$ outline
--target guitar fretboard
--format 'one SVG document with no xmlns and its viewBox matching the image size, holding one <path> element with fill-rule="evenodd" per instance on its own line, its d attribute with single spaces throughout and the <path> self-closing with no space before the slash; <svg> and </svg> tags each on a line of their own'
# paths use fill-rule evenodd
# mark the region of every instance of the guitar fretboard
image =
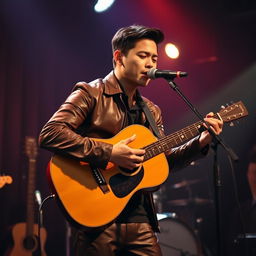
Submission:
<svg viewBox="0 0 256 256">
<path fill-rule="evenodd" d="M 28 168 L 27 189 L 27 211 L 26 232 L 26 236 L 28 237 L 32 235 L 33 234 L 34 218 L 35 211 L 34 210 L 34 195 L 35 187 L 36 167 L 36 159 L 37 153 L 36 138 L 27 136 L 25 140 L 25 146 L 26 154 L 28 158 L 29 162 L 28 163 Z"/>
<path fill-rule="evenodd" d="M 144 161 L 145 161 L 161 153 L 166 152 L 172 148 L 176 147 L 199 135 L 199 130 L 202 126 L 202 122 L 200 121 L 184 128 L 183 129 L 164 137 L 159 139 L 159 140 L 143 148 L 144 150 L 145 148 L 146 152 L 144 157 Z"/>
<path fill-rule="evenodd" d="M 28 176 L 27 195 L 27 220 L 26 224 L 27 224 L 26 232 L 27 234 L 25 235 L 30 236 L 32 233 L 33 235 L 33 229 L 35 214 L 34 200 L 35 182 L 35 174 L 36 160 L 34 159 L 29 159 L 29 171 Z"/>
</svg>

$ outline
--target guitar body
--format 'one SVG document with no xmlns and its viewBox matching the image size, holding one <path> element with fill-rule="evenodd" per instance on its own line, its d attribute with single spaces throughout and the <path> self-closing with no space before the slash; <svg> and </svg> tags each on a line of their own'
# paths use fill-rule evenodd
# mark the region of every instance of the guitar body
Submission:
<svg viewBox="0 0 256 256">
<path fill-rule="evenodd" d="M 100 170 L 106 182 L 108 191 L 104 193 L 95 180 L 90 167 L 87 163 L 71 159 L 58 155 L 53 156 L 49 164 L 48 172 L 53 188 L 66 212 L 76 222 L 81 225 L 88 227 L 96 227 L 104 225 L 115 219 L 122 211 L 134 193 L 139 190 L 154 187 L 160 185 L 167 179 L 169 172 L 168 164 L 164 153 L 162 153 L 144 162 L 142 167 L 130 174 L 125 172 L 115 165 L 111 163 L 107 166 L 106 170 Z M 131 125 L 123 130 L 114 137 L 110 139 L 94 139 L 96 140 L 114 144 L 135 134 L 137 139 L 128 145 L 133 148 L 142 148 L 158 140 L 153 135 L 150 130 L 140 125 Z"/>
<path fill-rule="evenodd" d="M 8 254 L 10 256 L 32 256 L 39 250 L 38 241 L 38 235 L 37 237 L 38 231 L 38 225 L 34 223 L 33 230 L 33 236 L 31 236 L 27 238 L 26 235 L 26 223 L 19 223 L 15 224 L 12 230 L 12 235 L 14 242 L 14 246 Z M 41 228 L 40 234 L 41 238 L 41 243 L 42 249 L 41 256 L 46 256 L 46 254 L 43 248 L 44 248 L 46 240 L 46 232 L 45 228 Z M 26 243 L 28 246 L 28 248 L 26 248 Z M 38 252 L 37 255 L 39 255 Z"/>
</svg>

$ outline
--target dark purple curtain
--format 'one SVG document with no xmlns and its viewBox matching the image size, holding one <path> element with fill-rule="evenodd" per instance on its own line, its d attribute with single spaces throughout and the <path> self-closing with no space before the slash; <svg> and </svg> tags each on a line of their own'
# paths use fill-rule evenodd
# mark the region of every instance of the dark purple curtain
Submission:
<svg viewBox="0 0 256 256">
<path fill-rule="evenodd" d="M 11 0 L 2 0 L 0 4 L 0 174 L 12 176 L 13 183 L 0 188 L 0 256 L 7 245 L 8 229 L 16 223 L 25 221 L 28 160 L 24 150 L 25 136 L 37 137 L 43 125 L 68 95 L 76 82 L 83 80 L 89 81 L 107 74 L 112 68 L 111 39 L 117 28 L 135 23 L 150 25 L 161 28 L 178 41 L 183 41 L 183 46 L 188 47 L 187 54 L 190 58 L 174 63 L 164 57 L 159 64 L 164 68 L 175 68 L 189 71 L 190 79 L 181 82 L 182 87 L 191 97 L 203 113 L 213 110 L 219 110 L 216 106 L 230 100 L 243 100 L 249 109 L 250 115 L 247 122 L 241 122 L 240 127 L 227 131 L 225 135 L 228 141 L 238 152 L 242 158 L 240 169 L 246 169 L 246 154 L 255 140 L 255 58 L 255 15 L 246 15 L 238 18 L 234 15 L 228 20 L 227 15 L 236 13 L 238 8 L 228 11 L 226 0 L 221 14 L 219 13 L 220 3 L 216 3 L 215 9 L 195 1 L 193 18 L 202 12 L 201 20 L 206 21 L 207 11 L 212 10 L 204 27 L 199 18 L 193 34 L 188 28 L 181 11 L 185 4 L 181 0 L 181 7 L 174 19 L 180 18 L 183 26 L 171 28 L 172 15 L 163 17 L 148 6 L 144 9 L 145 1 L 120 1 L 115 3 L 113 10 L 101 15 L 93 13 L 93 1 L 89 1 Z M 165 120 L 167 133 L 175 128 L 179 129 L 188 124 L 187 120 L 195 121 L 194 117 L 162 80 L 157 87 L 155 82 L 142 93 L 157 103 L 162 109 Z M 49 201 L 45 207 L 44 213 L 45 225 L 48 231 L 47 246 L 48 255 L 65 255 L 65 243 L 66 221 L 54 201 Z M 36 179 L 36 188 L 40 190 L 43 198 L 50 194 L 45 173 L 46 166 L 51 154 L 38 148 Z M 210 173 L 211 161 L 199 166 L 195 175 L 206 177 Z M 238 171 L 242 188 L 241 193 L 242 197 L 248 197 L 249 193 L 244 172 Z M 217 54 L 218 62 L 199 64 L 194 58 L 203 59 Z M 196 178 L 188 171 L 173 176 L 174 182 L 186 178 Z M 165 197 L 167 201 L 173 196 L 185 198 L 186 194 L 175 191 L 169 191 Z M 208 57 L 199 54 L 201 40 L 204 55 L 210 52 Z M 191 5 L 187 5 L 186 14 L 190 13 Z M 254 9 L 255 5 L 248 1 L 248 6 Z M 225 172 L 228 181 L 230 173 Z M 208 208 L 211 212 L 214 216 L 213 208 Z M 163 55 L 162 47 L 159 54 Z M 185 16 L 189 22 L 190 17 Z M 172 210 L 166 206 L 167 211 Z"/>
</svg>

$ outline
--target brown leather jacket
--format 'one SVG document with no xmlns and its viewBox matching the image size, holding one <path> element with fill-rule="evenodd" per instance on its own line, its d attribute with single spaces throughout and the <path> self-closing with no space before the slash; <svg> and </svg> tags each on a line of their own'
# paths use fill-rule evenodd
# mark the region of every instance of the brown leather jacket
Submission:
<svg viewBox="0 0 256 256">
<path fill-rule="evenodd" d="M 126 107 L 122 96 L 123 92 L 119 84 L 112 71 L 103 79 L 98 79 L 89 83 L 81 82 L 77 83 L 71 94 L 46 124 L 41 131 L 39 138 L 39 142 L 40 146 L 53 152 L 62 154 L 77 158 L 84 161 L 88 162 L 94 166 L 104 169 L 109 161 L 113 145 L 93 140 L 92 138 L 108 138 L 112 137 L 129 124 Z M 202 155 L 199 147 L 198 138 L 195 138 L 182 146 L 174 149 L 168 157 L 168 161 L 171 168 L 178 168 L 183 167 Z M 143 97 L 153 116 L 159 129 L 160 135 L 164 135 L 161 112 L 158 106 L 157 106 L 147 99 Z M 152 212 L 154 220 L 153 227 L 157 230 L 155 214 Z M 143 112 L 142 124 L 145 124 L 146 118 Z M 150 196 L 150 204 L 153 212 L 152 197 Z"/>
</svg>

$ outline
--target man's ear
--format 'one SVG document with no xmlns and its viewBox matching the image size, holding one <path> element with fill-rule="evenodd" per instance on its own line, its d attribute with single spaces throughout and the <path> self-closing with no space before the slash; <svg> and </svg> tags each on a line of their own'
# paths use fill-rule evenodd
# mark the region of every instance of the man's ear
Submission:
<svg viewBox="0 0 256 256">
<path fill-rule="evenodd" d="M 118 64 L 118 63 L 122 65 L 123 65 L 122 56 L 122 54 L 120 50 L 115 50 L 113 54 L 113 58 L 116 64 Z"/>
</svg>

